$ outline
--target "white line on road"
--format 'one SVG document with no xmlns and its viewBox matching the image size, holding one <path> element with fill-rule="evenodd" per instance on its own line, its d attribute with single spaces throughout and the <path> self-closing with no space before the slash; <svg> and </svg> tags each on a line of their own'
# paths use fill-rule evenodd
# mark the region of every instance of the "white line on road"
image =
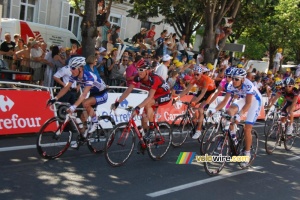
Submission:
<svg viewBox="0 0 300 200">
<path fill-rule="evenodd" d="M 296 156 L 292 157 L 287 159 L 287 160 L 292 161 L 300 159 L 300 156 Z"/>
<path fill-rule="evenodd" d="M 150 197 L 157 197 L 171 193 L 186 189 L 197 186 L 212 182 L 224 179 L 230 177 L 242 174 L 249 172 L 255 171 L 259 170 L 263 168 L 262 166 L 257 166 L 247 170 L 243 170 L 230 173 L 223 175 L 218 176 L 198 181 L 185 184 L 167 189 L 151 193 L 147 194 L 146 195 Z"/>
</svg>

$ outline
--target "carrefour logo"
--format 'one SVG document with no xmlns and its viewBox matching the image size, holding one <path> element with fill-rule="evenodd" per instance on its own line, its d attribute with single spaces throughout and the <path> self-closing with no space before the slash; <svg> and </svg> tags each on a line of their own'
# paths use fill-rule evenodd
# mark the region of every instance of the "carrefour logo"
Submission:
<svg viewBox="0 0 300 200">
<path fill-rule="evenodd" d="M 2 95 L 0 95 L 0 110 L 3 112 L 7 112 L 11 110 L 14 105 L 14 103 L 11 99 L 6 96 Z"/>
<path fill-rule="evenodd" d="M 125 108 L 129 107 L 128 106 L 128 103 L 130 103 L 126 100 L 128 99 L 123 100 L 120 104 L 120 107 Z"/>
</svg>

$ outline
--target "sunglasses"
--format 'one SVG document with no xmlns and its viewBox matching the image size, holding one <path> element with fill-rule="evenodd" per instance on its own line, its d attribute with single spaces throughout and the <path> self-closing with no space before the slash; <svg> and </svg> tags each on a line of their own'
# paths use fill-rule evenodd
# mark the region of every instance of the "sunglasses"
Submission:
<svg viewBox="0 0 300 200">
<path fill-rule="evenodd" d="M 194 74 L 194 76 L 199 76 L 201 74 Z"/>
<path fill-rule="evenodd" d="M 72 70 L 78 69 L 75 67 L 71 67 L 71 71 Z"/>
<path fill-rule="evenodd" d="M 294 85 L 289 85 L 286 87 L 294 87 Z"/>
<path fill-rule="evenodd" d="M 226 76 L 226 78 L 232 78 L 232 76 Z"/>
<path fill-rule="evenodd" d="M 242 79 L 238 78 L 233 78 L 233 81 L 240 81 Z"/>
<path fill-rule="evenodd" d="M 137 72 L 142 72 L 148 70 L 146 69 L 141 68 L 137 70 L 139 71 Z"/>
</svg>

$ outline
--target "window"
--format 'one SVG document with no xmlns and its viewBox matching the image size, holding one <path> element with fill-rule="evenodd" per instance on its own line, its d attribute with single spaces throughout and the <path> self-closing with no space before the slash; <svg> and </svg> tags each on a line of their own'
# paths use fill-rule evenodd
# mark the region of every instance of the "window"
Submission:
<svg viewBox="0 0 300 200">
<path fill-rule="evenodd" d="M 109 20 L 110 18 L 109 22 L 110 20 L 110 22 L 112 25 L 113 27 L 113 25 L 120 26 L 120 20 L 121 22 L 120 18 L 119 18 L 115 16 L 110 16 Z"/>
<path fill-rule="evenodd" d="M 150 30 L 151 24 L 150 22 L 144 21 L 142 22 L 141 23 L 141 28 L 147 28 L 145 29 Z"/>
<path fill-rule="evenodd" d="M 70 6 L 69 22 L 68 26 L 68 30 L 70 30 L 77 38 L 79 35 L 80 23 L 80 19 L 79 14 L 78 16 L 75 12 L 75 9 L 71 7 Z"/>
<path fill-rule="evenodd" d="M 34 18 L 35 2 L 35 0 L 22 0 L 20 6 L 20 19 L 23 20 L 33 22 Z"/>
</svg>

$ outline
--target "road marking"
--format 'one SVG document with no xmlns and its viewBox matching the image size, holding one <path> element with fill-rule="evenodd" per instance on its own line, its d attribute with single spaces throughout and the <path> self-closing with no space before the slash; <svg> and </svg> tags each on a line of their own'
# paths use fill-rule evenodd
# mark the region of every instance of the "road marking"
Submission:
<svg viewBox="0 0 300 200">
<path fill-rule="evenodd" d="M 24 146 L 20 146 L 6 147 L 0 148 L 0 152 L 12 151 L 16 150 L 31 149 L 36 148 L 36 145 L 22 145 Z"/>
<path fill-rule="evenodd" d="M 259 170 L 263 168 L 262 166 L 257 166 L 247 170 L 243 170 L 230 173 L 224 175 L 220 175 L 215 177 L 209 178 L 202 180 L 185 184 L 178 186 L 155 192 L 147 194 L 146 195 L 153 198 L 156 197 L 157 197 L 171 193 L 186 189 L 197 186 L 212 182 L 224 179 L 230 177 L 242 174 Z"/>
<path fill-rule="evenodd" d="M 292 161 L 300 159 L 300 156 L 296 156 L 292 157 L 287 159 L 287 160 Z"/>
</svg>

